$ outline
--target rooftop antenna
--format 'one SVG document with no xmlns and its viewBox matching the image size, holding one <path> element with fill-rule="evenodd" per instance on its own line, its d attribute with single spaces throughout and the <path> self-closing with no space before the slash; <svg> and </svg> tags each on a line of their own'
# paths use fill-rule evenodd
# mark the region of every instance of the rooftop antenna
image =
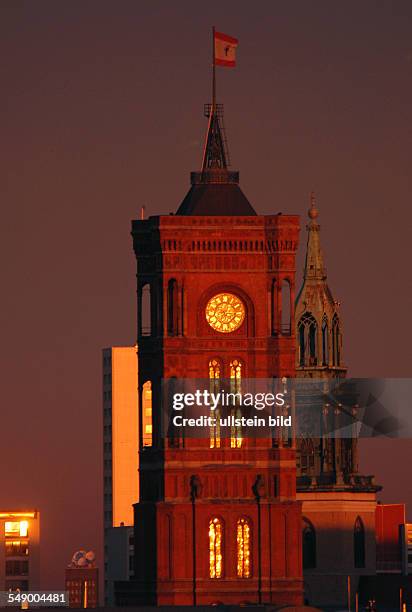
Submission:
<svg viewBox="0 0 412 612">
<path fill-rule="evenodd" d="M 147 206 L 143 205 L 141 207 L 140 215 L 140 219 L 143 220 L 145 219 L 145 213 L 146 207 Z"/>
</svg>

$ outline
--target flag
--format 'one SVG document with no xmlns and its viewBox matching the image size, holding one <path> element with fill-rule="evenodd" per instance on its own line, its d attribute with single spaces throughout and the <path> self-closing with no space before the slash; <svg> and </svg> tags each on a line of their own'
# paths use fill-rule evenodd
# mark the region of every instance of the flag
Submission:
<svg viewBox="0 0 412 612">
<path fill-rule="evenodd" d="M 216 66 L 235 67 L 236 63 L 236 49 L 238 45 L 238 39 L 232 37 L 220 32 L 215 32 L 214 37 L 214 62 Z"/>
</svg>

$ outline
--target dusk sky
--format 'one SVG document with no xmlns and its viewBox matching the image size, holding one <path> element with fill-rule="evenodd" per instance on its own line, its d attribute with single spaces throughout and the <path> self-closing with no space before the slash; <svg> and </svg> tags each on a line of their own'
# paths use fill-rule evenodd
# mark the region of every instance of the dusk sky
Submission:
<svg viewBox="0 0 412 612">
<path fill-rule="evenodd" d="M 344 331 L 344 359 L 352 376 L 409 377 L 412 373 L 412 246 L 412 2 L 332 1 L 222 1 L 70 0 L 3 0 L 0 4 L 0 108 L 1 126 L 0 165 L 2 293 L 1 362 L 2 381 L 0 467 L 0 509 L 28 506 L 41 510 L 43 588 L 62 588 L 65 566 L 77 548 L 102 550 L 101 348 L 135 343 L 135 265 L 129 226 L 144 204 L 149 215 L 173 213 L 189 189 L 189 171 L 199 169 L 206 126 L 202 105 L 210 100 L 211 26 L 239 38 L 237 69 L 218 69 L 218 101 L 225 103 L 225 120 L 233 169 L 240 169 L 240 185 L 259 214 L 302 214 L 301 244 L 298 275 L 301 279 L 309 192 L 315 191 L 320 212 L 321 236 L 330 287 L 342 304 Z M 362 444 L 361 469 L 384 486 L 382 501 L 409 503 L 408 514 L 412 520 L 412 487 L 410 475 L 412 441 L 370 441 Z"/>
</svg>

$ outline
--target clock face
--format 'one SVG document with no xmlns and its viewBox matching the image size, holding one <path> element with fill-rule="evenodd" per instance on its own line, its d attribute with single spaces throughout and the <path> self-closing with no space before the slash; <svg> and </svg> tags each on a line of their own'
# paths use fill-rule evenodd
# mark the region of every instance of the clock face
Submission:
<svg viewBox="0 0 412 612">
<path fill-rule="evenodd" d="M 207 322 L 215 330 L 222 333 L 229 333 L 238 329 L 243 323 L 245 316 L 245 308 L 243 303 L 236 295 L 229 293 L 219 293 L 210 299 L 207 304 L 205 313 Z"/>
</svg>

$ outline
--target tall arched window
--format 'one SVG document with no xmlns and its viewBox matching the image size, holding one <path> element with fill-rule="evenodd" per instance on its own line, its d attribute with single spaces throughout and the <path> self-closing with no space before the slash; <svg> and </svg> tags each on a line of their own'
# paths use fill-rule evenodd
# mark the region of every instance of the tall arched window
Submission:
<svg viewBox="0 0 412 612">
<path fill-rule="evenodd" d="M 314 467 L 315 458 L 315 454 L 313 440 L 310 438 L 303 438 L 300 443 L 300 466 L 302 471 L 306 472 Z"/>
<path fill-rule="evenodd" d="M 314 527 L 311 522 L 307 519 L 303 517 L 302 520 L 302 541 L 303 563 L 303 569 L 311 569 L 316 568 L 316 533 Z"/>
<path fill-rule="evenodd" d="M 317 323 L 311 312 L 305 312 L 300 319 L 298 326 L 299 348 L 299 366 L 310 366 L 317 365 Z"/>
<path fill-rule="evenodd" d="M 142 421 L 143 429 L 143 446 L 152 446 L 152 436 L 153 432 L 152 423 L 152 385 L 151 381 L 146 381 L 143 386 L 142 395 Z"/>
<path fill-rule="evenodd" d="M 220 378 L 221 374 L 221 364 L 219 360 L 217 359 L 211 359 L 209 362 L 209 376 L 210 380 L 214 382 L 218 382 Z"/>
<path fill-rule="evenodd" d="M 230 363 L 230 383 L 231 391 L 235 396 L 235 405 L 236 403 L 236 394 L 241 394 L 242 365 L 241 361 L 237 359 L 233 359 Z M 241 425 L 231 425 L 231 437 L 230 444 L 231 448 L 241 448 L 243 442 Z M 240 419 L 242 415 L 240 407 L 234 405 L 231 410 L 231 416 L 236 419 Z"/>
<path fill-rule="evenodd" d="M 210 390 L 211 393 L 218 393 L 220 389 L 221 363 L 218 359 L 214 358 L 209 361 L 209 368 Z M 218 407 L 214 410 L 211 409 L 210 416 L 215 419 L 215 425 L 210 426 L 210 448 L 220 448 L 221 444 L 220 429 L 220 411 Z"/>
<path fill-rule="evenodd" d="M 170 279 L 168 283 L 167 302 L 168 318 L 167 322 L 168 334 L 170 336 L 174 336 L 178 334 L 178 287 L 176 279 Z"/>
<path fill-rule="evenodd" d="M 221 578 L 223 574 L 223 526 L 221 520 L 216 517 L 209 521 L 209 574 L 210 578 Z"/>
<path fill-rule="evenodd" d="M 355 522 L 354 529 L 353 537 L 354 545 L 354 564 L 355 568 L 365 568 L 365 532 L 363 523 L 360 517 L 358 516 Z"/>
<path fill-rule="evenodd" d="M 340 366 L 340 330 L 339 319 L 337 315 L 335 314 L 332 321 L 332 348 L 333 366 Z"/>
<path fill-rule="evenodd" d="M 240 518 L 237 522 L 237 576 L 241 578 L 247 578 L 251 577 L 251 536 L 251 529 L 250 520 L 245 518 Z"/>
<path fill-rule="evenodd" d="M 231 386 L 233 386 L 239 389 L 240 389 L 241 385 L 242 371 L 242 365 L 241 361 L 237 359 L 233 359 L 230 363 L 230 372 Z"/>
<path fill-rule="evenodd" d="M 329 356 L 328 333 L 328 320 L 326 316 L 326 314 L 323 318 L 322 323 L 322 365 L 326 367 L 329 363 Z"/>
<path fill-rule="evenodd" d="M 291 291 L 290 284 L 288 280 L 283 280 L 281 287 L 281 309 L 282 307 L 281 316 L 281 333 L 286 335 L 290 335 L 291 331 Z"/>
</svg>

